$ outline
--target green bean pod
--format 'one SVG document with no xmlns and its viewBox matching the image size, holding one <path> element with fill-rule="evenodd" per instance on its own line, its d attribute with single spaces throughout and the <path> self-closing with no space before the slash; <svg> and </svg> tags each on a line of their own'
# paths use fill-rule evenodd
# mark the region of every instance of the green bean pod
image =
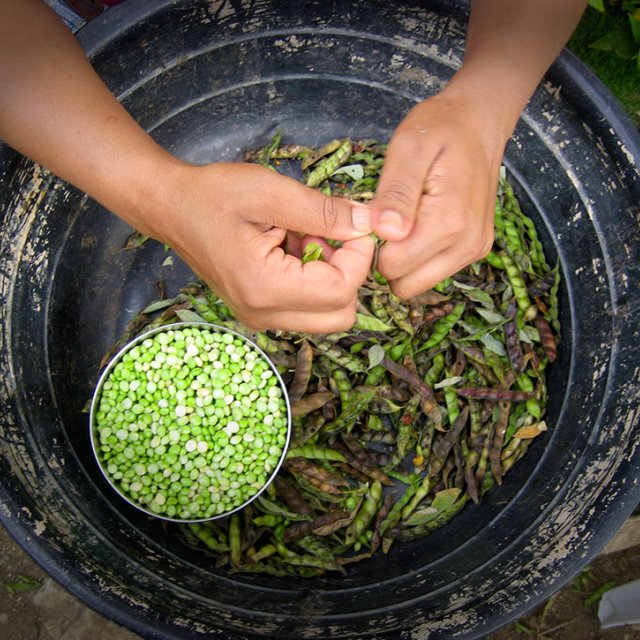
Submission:
<svg viewBox="0 0 640 640">
<path fill-rule="evenodd" d="M 350 139 L 345 139 L 334 153 L 318 164 L 314 170 L 308 174 L 305 181 L 307 186 L 312 187 L 317 187 L 328 178 L 339 168 L 344 165 L 352 150 L 352 144 Z"/>
<path fill-rule="evenodd" d="M 382 499 L 382 485 L 378 480 L 374 480 L 371 484 L 367 495 L 356 515 L 353 521 L 347 528 L 345 532 L 345 542 L 350 545 L 354 543 L 366 529 L 376 515 L 379 505 Z"/>
<path fill-rule="evenodd" d="M 290 448 L 287 453 L 287 458 L 302 457 L 307 459 L 324 460 L 346 462 L 344 455 L 334 449 L 312 445 L 305 445 L 302 446 Z"/>
<path fill-rule="evenodd" d="M 436 346 L 446 337 L 463 315 L 466 304 L 462 302 L 456 305 L 451 313 L 437 321 L 434 326 L 430 338 L 420 346 L 420 350 L 425 350 Z"/>
</svg>

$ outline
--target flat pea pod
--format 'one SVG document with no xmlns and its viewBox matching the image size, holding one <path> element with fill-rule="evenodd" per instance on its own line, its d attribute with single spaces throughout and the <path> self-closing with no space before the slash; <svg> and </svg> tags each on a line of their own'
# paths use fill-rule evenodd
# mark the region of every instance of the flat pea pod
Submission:
<svg viewBox="0 0 640 640">
<path fill-rule="evenodd" d="M 321 159 L 335 152 L 342 144 L 344 140 L 334 139 L 324 145 L 316 151 L 311 150 L 302 160 L 300 167 L 301 171 L 306 171 L 311 166 L 316 163 Z"/>
<path fill-rule="evenodd" d="M 231 515 L 229 519 L 228 533 L 231 563 L 236 566 L 240 566 L 242 564 L 241 559 L 242 552 L 241 549 L 241 532 L 240 515 L 236 512 Z"/>
<path fill-rule="evenodd" d="M 311 242 L 305 246 L 303 254 L 301 260 L 303 264 L 315 261 L 324 260 L 324 251 L 321 245 L 316 242 Z"/>
<path fill-rule="evenodd" d="M 308 459 L 322 460 L 346 462 L 344 455 L 338 451 L 330 448 L 313 445 L 306 445 L 292 448 L 287 452 L 287 458 L 300 457 Z"/>
</svg>

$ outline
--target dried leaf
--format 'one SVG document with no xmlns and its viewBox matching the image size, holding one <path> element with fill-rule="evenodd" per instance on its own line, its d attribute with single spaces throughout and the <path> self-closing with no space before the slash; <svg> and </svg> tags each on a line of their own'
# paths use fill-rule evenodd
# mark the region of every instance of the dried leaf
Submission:
<svg viewBox="0 0 640 640">
<path fill-rule="evenodd" d="M 136 249 L 144 245 L 149 239 L 149 237 L 139 232 L 135 231 L 128 237 L 125 243 L 124 248 L 126 250 L 131 250 Z"/>
<path fill-rule="evenodd" d="M 533 424 L 520 427 L 515 433 L 513 437 L 520 439 L 531 439 L 536 437 L 547 430 L 548 428 L 545 421 L 540 421 L 540 422 Z"/>
</svg>

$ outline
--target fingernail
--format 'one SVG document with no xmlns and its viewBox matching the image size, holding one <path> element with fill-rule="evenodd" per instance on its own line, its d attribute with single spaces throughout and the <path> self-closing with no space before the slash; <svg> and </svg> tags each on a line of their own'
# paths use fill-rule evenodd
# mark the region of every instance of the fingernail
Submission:
<svg viewBox="0 0 640 640">
<path fill-rule="evenodd" d="M 369 206 L 358 204 L 352 204 L 352 223 L 354 228 L 358 231 L 364 233 L 371 233 L 371 216 Z"/>
<path fill-rule="evenodd" d="M 378 225 L 386 227 L 392 230 L 403 230 L 404 223 L 402 216 L 398 212 L 391 210 L 384 210 L 380 215 Z"/>
</svg>

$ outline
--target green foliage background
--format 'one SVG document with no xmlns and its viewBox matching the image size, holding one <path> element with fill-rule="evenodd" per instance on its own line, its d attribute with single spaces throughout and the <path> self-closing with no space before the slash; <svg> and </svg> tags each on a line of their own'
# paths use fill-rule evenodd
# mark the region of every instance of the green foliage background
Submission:
<svg viewBox="0 0 640 640">
<path fill-rule="evenodd" d="M 589 6 L 586 10 L 581 21 L 568 44 L 570 49 L 595 72 L 598 77 L 605 83 L 629 114 L 636 125 L 640 125 L 640 0 L 625 1 L 619 0 L 592 0 L 591 5 L 600 5 L 599 7 Z"/>
</svg>

